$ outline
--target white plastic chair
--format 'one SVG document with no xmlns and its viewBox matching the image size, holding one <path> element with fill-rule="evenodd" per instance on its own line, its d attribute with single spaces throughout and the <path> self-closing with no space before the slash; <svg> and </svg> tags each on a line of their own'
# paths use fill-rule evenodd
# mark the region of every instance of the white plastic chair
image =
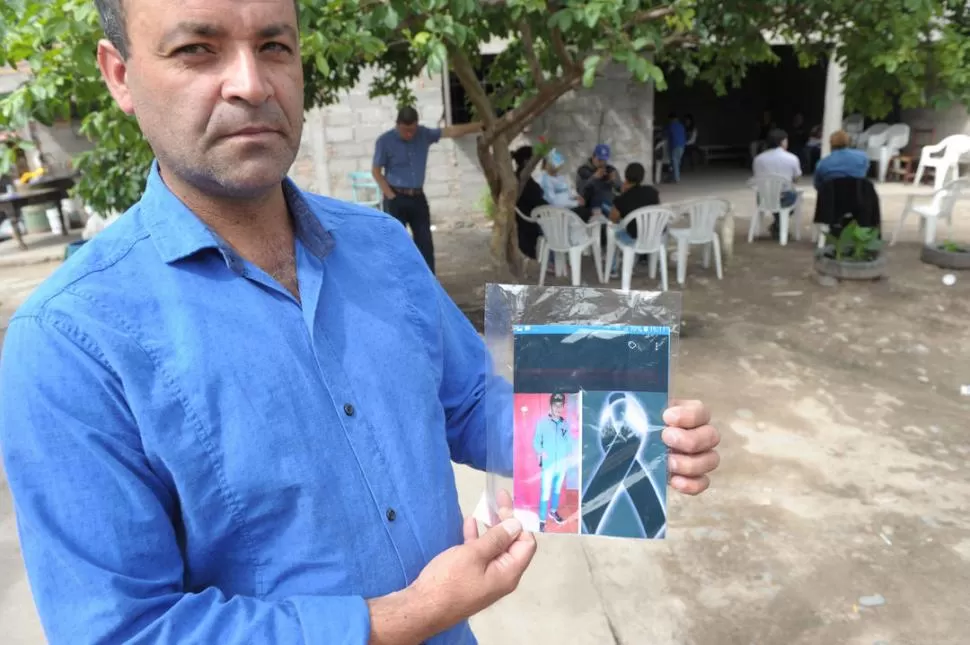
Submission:
<svg viewBox="0 0 970 645">
<path fill-rule="evenodd" d="M 878 163 L 878 182 L 884 183 L 888 172 L 890 160 L 897 155 L 909 144 L 910 136 L 910 126 L 906 124 L 895 124 L 878 134 L 871 134 L 866 141 L 866 153 L 869 159 Z"/>
<path fill-rule="evenodd" d="M 856 113 L 849 116 L 843 121 L 843 129 L 850 137 L 850 139 L 854 144 L 862 133 L 864 129 L 864 115 Z"/>
<path fill-rule="evenodd" d="M 801 238 L 801 206 L 804 192 L 795 189 L 792 181 L 785 177 L 776 175 L 764 175 L 750 180 L 749 185 L 756 191 L 756 209 L 749 226 L 748 243 L 753 242 L 761 227 L 761 220 L 763 216 L 770 220 L 775 212 L 779 213 L 779 222 L 780 230 L 779 241 L 782 246 L 787 245 L 789 237 L 790 219 L 794 219 L 794 239 L 799 242 Z M 793 190 L 796 194 L 795 202 L 790 206 L 783 208 L 781 204 L 782 194 Z"/>
<path fill-rule="evenodd" d="M 929 204 L 921 205 L 914 204 L 917 195 L 909 195 L 890 243 L 894 245 L 904 226 L 905 221 L 910 212 L 921 216 L 921 227 L 924 232 L 924 244 L 931 247 L 935 241 L 937 220 L 942 219 L 948 220 L 948 231 L 952 234 L 952 214 L 956 201 L 962 197 L 970 188 L 970 179 L 962 179 L 949 182 L 945 187 L 935 192 Z"/>
<path fill-rule="evenodd" d="M 611 267 L 618 246 L 623 254 L 621 274 L 621 290 L 630 291 L 633 270 L 638 255 L 648 255 L 650 259 L 649 274 L 651 279 L 655 278 L 657 262 L 660 262 L 662 287 L 663 291 L 668 291 L 668 270 L 665 229 L 672 219 L 676 217 L 674 212 L 664 207 L 651 206 L 638 209 L 630 213 L 617 224 L 610 224 L 609 229 L 606 263 L 607 272 Z M 631 243 L 621 238 L 630 222 L 636 222 L 638 235 Z"/>
<path fill-rule="evenodd" d="M 677 282 L 682 285 L 685 281 L 689 247 L 693 245 L 704 245 L 703 267 L 709 268 L 712 249 L 714 255 L 716 274 L 719 280 L 723 278 L 723 271 L 720 241 L 716 229 L 718 221 L 730 211 L 730 203 L 722 199 L 709 198 L 685 203 L 676 212 L 688 215 L 690 228 L 669 229 L 669 233 L 677 242 L 676 256 L 677 260 Z"/>
<path fill-rule="evenodd" d="M 532 217 L 538 222 L 543 234 L 537 250 L 540 263 L 539 286 L 544 285 L 550 252 L 557 254 L 556 269 L 564 268 L 564 259 L 568 257 L 573 286 L 581 286 L 582 259 L 584 250 L 592 246 L 595 267 L 599 281 L 603 283 L 600 244 L 590 231 L 598 229 L 598 225 L 587 226 L 577 214 L 569 210 L 551 206 L 540 206 L 533 210 Z"/>
<path fill-rule="evenodd" d="M 877 145 L 881 146 L 884 140 L 883 136 L 889 128 L 889 124 L 884 122 L 880 122 L 872 125 L 859 134 L 856 142 L 856 146 L 861 149 L 865 150 L 868 148 L 870 139 L 874 137 L 878 137 Z"/>
<path fill-rule="evenodd" d="M 538 225 L 538 221 L 530 214 L 528 215 L 516 206 L 515 211 L 516 214 L 521 220 Z M 544 239 L 541 234 L 537 237 L 536 244 L 536 257 L 541 260 L 541 255 Z"/>
<path fill-rule="evenodd" d="M 927 168 L 934 169 L 934 190 L 940 190 L 946 183 L 949 175 L 952 170 L 954 180 L 959 179 L 959 166 L 960 158 L 970 152 L 970 136 L 963 134 L 957 134 L 945 138 L 938 144 L 922 147 L 918 168 L 914 178 L 914 185 L 918 185 L 922 179 L 924 173 Z"/>
</svg>

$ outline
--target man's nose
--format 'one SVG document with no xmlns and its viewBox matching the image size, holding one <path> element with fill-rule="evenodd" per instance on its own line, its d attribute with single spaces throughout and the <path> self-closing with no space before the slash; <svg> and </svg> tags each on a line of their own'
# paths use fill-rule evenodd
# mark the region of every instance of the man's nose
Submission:
<svg viewBox="0 0 970 645">
<path fill-rule="evenodd" d="M 268 100 L 273 94 L 272 86 L 268 80 L 268 69 L 261 65 L 255 53 L 248 49 L 244 49 L 235 54 L 231 61 L 227 66 L 222 87 L 223 99 L 229 102 L 240 100 L 253 105 L 260 105 Z"/>
</svg>

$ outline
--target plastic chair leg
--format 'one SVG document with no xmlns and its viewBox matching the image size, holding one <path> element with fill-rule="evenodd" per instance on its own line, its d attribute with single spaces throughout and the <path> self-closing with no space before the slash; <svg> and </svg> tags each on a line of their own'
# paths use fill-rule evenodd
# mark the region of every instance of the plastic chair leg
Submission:
<svg viewBox="0 0 970 645">
<path fill-rule="evenodd" d="M 678 242 L 676 256 L 677 267 L 676 268 L 678 284 L 684 285 L 686 277 L 686 271 L 689 251 L 688 246 L 688 241 L 682 238 L 678 238 Z"/>
<path fill-rule="evenodd" d="M 582 278 L 582 262 L 583 254 L 585 249 L 579 248 L 581 249 L 571 249 L 569 252 L 569 261 L 571 272 L 571 276 L 572 286 L 576 287 L 581 286 Z"/>
<path fill-rule="evenodd" d="M 660 253 L 666 253 L 665 249 L 655 252 L 649 255 L 649 276 L 651 280 L 656 278 L 658 255 Z"/>
<path fill-rule="evenodd" d="M 636 254 L 630 249 L 624 248 L 623 251 L 622 267 L 621 272 L 621 291 L 629 291 L 631 287 L 633 270 L 636 258 Z"/>
<path fill-rule="evenodd" d="M 899 236 L 902 232 L 906 220 L 908 216 L 909 212 L 907 207 L 900 216 L 894 231 L 893 236 L 890 242 L 890 246 L 895 245 Z"/>
<path fill-rule="evenodd" d="M 602 250 L 599 241 L 599 235 L 597 235 L 593 244 L 592 245 L 592 252 L 598 281 L 602 284 L 606 282 L 606 277 L 604 277 Z"/>
<path fill-rule="evenodd" d="M 710 269 L 711 254 L 713 242 L 708 244 L 704 245 L 704 249 L 702 259 L 702 266 L 706 269 Z"/>
<path fill-rule="evenodd" d="M 780 231 L 779 240 L 781 246 L 786 246 L 788 242 L 790 218 L 792 211 L 789 209 L 783 209 L 779 215 Z"/>
<path fill-rule="evenodd" d="M 723 267 L 720 240 L 715 236 L 712 241 L 711 246 L 713 250 L 714 259 L 717 278 L 720 280 L 723 279 Z"/>
<path fill-rule="evenodd" d="M 546 249 L 544 244 L 540 244 L 541 249 L 539 253 L 539 257 L 540 263 L 538 285 L 540 286 L 544 286 L 547 271 L 550 252 Z"/>
<path fill-rule="evenodd" d="M 925 219 L 924 242 L 925 246 L 931 246 L 934 244 L 936 235 L 936 223 L 937 217 L 929 217 Z"/>
</svg>

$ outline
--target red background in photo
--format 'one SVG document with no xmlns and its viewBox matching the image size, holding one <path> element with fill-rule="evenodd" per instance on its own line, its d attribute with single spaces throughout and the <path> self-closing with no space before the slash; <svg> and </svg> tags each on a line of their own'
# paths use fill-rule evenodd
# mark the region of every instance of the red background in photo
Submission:
<svg viewBox="0 0 970 645">
<path fill-rule="evenodd" d="M 540 470 L 537 456 L 533 448 L 534 431 L 538 421 L 549 414 L 551 393 L 516 393 L 515 397 L 514 438 L 514 487 L 513 494 L 517 508 L 538 512 L 540 497 Z M 548 532 L 559 532 L 578 533 L 579 440 L 581 429 L 579 424 L 580 398 L 578 394 L 567 394 L 564 415 L 571 435 L 577 447 L 575 455 L 576 468 L 565 478 L 561 489 L 559 515 L 568 521 L 561 526 L 550 521 L 546 527 Z M 567 484 L 573 484 L 575 488 L 567 488 Z M 526 413 L 521 410 L 527 408 Z"/>
</svg>

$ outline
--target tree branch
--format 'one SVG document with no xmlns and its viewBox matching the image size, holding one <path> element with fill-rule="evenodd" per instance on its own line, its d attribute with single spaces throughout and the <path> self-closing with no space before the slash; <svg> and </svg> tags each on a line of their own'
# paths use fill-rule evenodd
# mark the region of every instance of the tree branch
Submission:
<svg viewBox="0 0 970 645">
<path fill-rule="evenodd" d="M 675 13 L 676 9 L 670 5 L 663 6 L 639 12 L 635 15 L 631 21 L 631 23 L 639 24 L 664 18 Z"/>
<path fill-rule="evenodd" d="M 540 90 L 538 94 L 517 108 L 508 112 L 498 120 L 493 128 L 489 128 L 486 134 L 487 143 L 492 144 L 499 136 L 511 136 L 521 131 L 533 120 L 551 106 L 568 91 L 579 86 L 583 75 L 582 70 L 574 70 L 554 82 L 547 83 Z"/>
<path fill-rule="evenodd" d="M 572 56 L 568 50 L 563 39 L 561 31 L 557 28 L 553 28 L 550 35 L 552 47 L 560 59 L 565 70 L 570 71 L 576 69 L 576 63 Z"/>
<path fill-rule="evenodd" d="M 534 37 L 531 27 L 526 20 L 522 19 L 520 23 L 521 38 L 528 64 L 535 84 L 537 88 L 541 88 L 545 82 L 544 77 L 540 63 L 536 54 Z"/>
</svg>

